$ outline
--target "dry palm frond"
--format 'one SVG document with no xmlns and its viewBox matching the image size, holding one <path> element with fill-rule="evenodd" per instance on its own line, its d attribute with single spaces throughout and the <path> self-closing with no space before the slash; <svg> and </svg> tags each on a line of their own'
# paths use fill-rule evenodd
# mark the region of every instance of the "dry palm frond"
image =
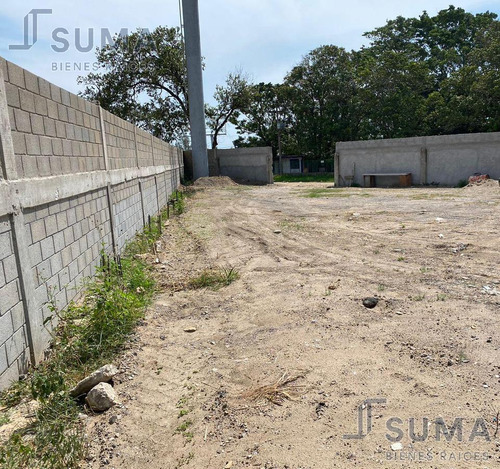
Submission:
<svg viewBox="0 0 500 469">
<path fill-rule="evenodd" d="M 285 373 L 274 383 L 269 385 L 264 385 L 246 392 L 242 394 L 242 397 L 256 402 L 267 401 L 280 406 L 284 403 L 285 400 L 297 400 L 306 390 L 306 386 L 295 383 L 301 378 L 304 378 L 304 375 L 298 375 L 292 376 Z"/>
</svg>

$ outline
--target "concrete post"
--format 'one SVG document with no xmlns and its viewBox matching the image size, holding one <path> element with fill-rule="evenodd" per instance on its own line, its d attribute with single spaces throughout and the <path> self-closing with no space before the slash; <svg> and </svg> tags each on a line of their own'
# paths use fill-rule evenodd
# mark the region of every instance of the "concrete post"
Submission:
<svg viewBox="0 0 500 469">
<path fill-rule="evenodd" d="M 334 183 L 336 187 L 339 187 L 340 183 L 340 155 L 337 151 L 334 155 Z"/>
<path fill-rule="evenodd" d="M 27 238 L 25 220 L 20 204 L 17 200 L 11 207 L 12 211 L 9 216 L 21 295 L 31 364 L 36 365 L 41 361 L 44 349 L 42 335 L 42 316 L 37 307 L 35 300 L 35 288 L 31 261 L 29 253 L 29 242 Z M 0 156 L 3 176 L 6 181 L 19 179 L 17 172 L 14 147 L 12 138 L 5 84 L 2 70 L 0 67 Z"/>
<path fill-rule="evenodd" d="M 155 159 L 154 142 L 154 138 L 152 134 L 151 135 L 151 140 L 152 152 L 152 156 L 153 166 L 157 165 L 155 163 Z"/>
<path fill-rule="evenodd" d="M 138 169 L 140 167 L 138 150 L 137 139 L 137 128 L 138 127 L 134 126 L 134 146 L 136 161 L 136 165 Z"/>
<path fill-rule="evenodd" d="M 422 147 L 420 151 L 420 184 L 422 185 L 426 185 L 427 183 L 427 171 L 428 155 L 427 148 L 423 147 Z"/>
<path fill-rule="evenodd" d="M 193 152 L 193 175 L 194 179 L 209 176 L 205 121 L 201 56 L 201 47 L 198 6 L 198 0 L 182 0 L 182 8 L 184 20 L 185 43 L 188 77 L 189 113 L 191 130 L 191 144 Z"/>
<path fill-rule="evenodd" d="M 18 179 L 17 170 L 15 162 L 14 148 L 12 139 L 10 121 L 7 101 L 5 84 L 2 70 L 0 66 L 0 155 L 2 162 L 2 173 L 4 179 Z"/>
<path fill-rule="evenodd" d="M 101 106 L 99 106 L 99 114 L 101 130 L 102 143 L 103 147 L 104 162 L 105 170 L 107 171 L 110 169 L 108 156 L 107 147 L 106 136 L 104 119 L 103 112 L 104 112 Z"/>
<path fill-rule="evenodd" d="M 110 223 L 110 227 L 112 243 L 112 248 L 115 258 L 117 257 L 118 253 L 117 241 L 116 224 L 114 212 L 114 201 L 113 196 L 112 187 L 109 182 L 106 187 Z M 107 144 L 103 111 L 102 106 L 99 106 L 99 112 L 101 131 L 102 142 L 105 167 L 106 172 L 108 172 L 110 168 L 109 165 L 109 158 L 107 148 Z"/>
<path fill-rule="evenodd" d="M 114 213 L 114 200 L 112 188 L 111 184 L 108 183 L 106 189 L 106 194 L 108 203 L 108 207 L 110 219 L 110 230 L 111 234 L 112 246 L 113 253 L 116 259 L 118 254 L 118 250 L 116 234 L 116 225 Z"/>
<path fill-rule="evenodd" d="M 143 186 L 143 184 L 141 180 L 139 178 L 139 183 L 138 181 L 140 194 L 141 201 L 141 205 L 143 220 L 143 225 L 145 228 L 146 224 L 146 216 L 144 199 Z"/>
<path fill-rule="evenodd" d="M 158 177 L 156 176 L 154 177 L 156 193 L 157 207 L 157 213 L 160 213 L 161 209 L 159 193 L 158 184 Z"/>
</svg>

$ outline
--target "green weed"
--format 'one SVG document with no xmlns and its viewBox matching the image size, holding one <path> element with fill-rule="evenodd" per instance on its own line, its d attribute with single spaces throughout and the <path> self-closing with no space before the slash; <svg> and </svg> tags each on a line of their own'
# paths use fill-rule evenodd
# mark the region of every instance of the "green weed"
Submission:
<svg viewBox="0 0 500 469">
<path fill-rule="evenodd" d="M 217 290 L 224 286 L 227 286 L 239 278 L 238 272 L 233 268 L 217 268 L 213 269 L 207 269 L 200 274 L 189 281 L 189 286 L 194 289 L 209 288 L 213 290 Z"/>
<path fill-rule="evenodd" d="M 342 198 L 347 198 L 355 196 L 366 197 L 371 197 L 371 194 L 364 192 L 353 192 L 346 189 L 336 188 L 315 188 L 302 191 L 302 197 L 309 198 L 322 198 L 326 197 L 329 198 L 333 197 Z"/>
<path fill-rule="evenodd" d="M 10 419 L 7 413 L 0 413 L 0 427 L 10 422 Z"/>
</svg>

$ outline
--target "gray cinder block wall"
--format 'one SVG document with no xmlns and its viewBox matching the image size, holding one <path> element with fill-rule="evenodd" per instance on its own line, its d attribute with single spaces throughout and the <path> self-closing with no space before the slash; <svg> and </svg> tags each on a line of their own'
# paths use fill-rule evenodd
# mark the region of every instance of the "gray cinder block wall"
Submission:
<svg viewBox="0 0 500 469">
<path fill-rule="evenodd" d="M 439 184 L 445 186 L 454 186 L 475 173 L 488 174 L 493 178 L 500 179 L 500 132 L 467 134 L 362 141 L 337 143 L 335 165 L 335 183 L 341 187 L 354 183 L 363 185 L 363 174 L 372 173 L 391 173 L 412 172 L 412 184 Z"/>
<path fill-rule="evenodd" d="M 274 184 L 272 163 L 273 159 L 271 147 L 253 147 L 251 148 L 217 149 L 216 152 L 212 149 L 208 150 L 209 168 L 209 176 L 227 176 L 238 182 L 252 184 Z M 184 151 L 184 167 L 187 178 L 193 178 L 193 163 L 191 151 Z M 217 165 L 216 154 L 220 162 Z"/>
<path fill-rule="evenodd" d="M 0 389 L 4 388 L 26 371 L 29 362 L 35 364 L 41 360 L 49 343 L 51 330 L 56 324 L 52 321 L 44 324 L 50 313 L 46 303 L 51 297 L 62 310 L 78 293 L 83 279 L 94 274 L 99 263 L 101 248 L 118 253 L 124 246 L 145 224 L 150 216 L 157 214 L 177 187 L 183 174 L 182 151 L 156 138 L 131 124 L 19 67 L 0 57 L 0 371 Z"/>
<path fill-rule="evenodd" d="M 210 176 L 227 176 L 236 181 L 245 183 L 256 184 L 273 184 L 274 181 L 272 169 L 272 161 L 273 159 L 271 147 L 255 147 L 251 148 L 217 149 L 216 155 L 219 160 L 219 166 L 217 163 L 214 150 L 209 150 L 209 170 Z"/>
</svg>

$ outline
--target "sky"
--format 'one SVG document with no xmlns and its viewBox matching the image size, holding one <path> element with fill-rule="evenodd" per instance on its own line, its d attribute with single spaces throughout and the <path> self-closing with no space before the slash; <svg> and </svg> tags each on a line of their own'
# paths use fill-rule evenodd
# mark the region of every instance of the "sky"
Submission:
<svg viewBox="0 0 500 469">
<path fill-rule="evenodd" d="M 230 71 L 243 70 L 253 82 L 278 82 L 311 50 L 324 44 L 333 44 L 350 50 L 357 49 L 367 42 L 363 34 L 398 16 L 415 17 L 425 10 L 431 15 L 449 6 L 452 0 L 354 0 L 339 2 L 332 0 L 199 0 L 202 53 L 205 59 L 204 84 L 205 102 L 212 102 L 216 84 L 222 84 Z M 91 68 L 95 61 L 95 46 L 100 46 L 102 31 L 114 34 L 125 28 L 131 31 L 141 27 L 151 30 L 158 26 L 180 26 L 179 0 L 87 0 L 80 3 L 68 0 L 3 0 L 0 10 L 0 55 L 30 71 L 72 92 L 82 91 L 76 77 L 86 74 L 85 67 Z M 38 14 L 38 41 L 28 50 L 12 50 L 9 45 L 24 44 L 24 18 L 33 9 L 51 9 L 52 14 Z M 500 15 L 500 2 L 493 0 L 463 0 L 452 3 L 472 13 L 490 11 Z M 230 147 L 237 136 L 235 128 L 229 128 L 227 136 L 221 138 L 220 147 Z M 67 40 L 67 50 L 56 52 L 51 47 L 63 45 L 52 38 L 54 33 Z M 90 52 L 80 52 L 76 46 L 79 33 L 81 46 L 87 46 L 89 36 L 94 39 Z"/>
</svg>

